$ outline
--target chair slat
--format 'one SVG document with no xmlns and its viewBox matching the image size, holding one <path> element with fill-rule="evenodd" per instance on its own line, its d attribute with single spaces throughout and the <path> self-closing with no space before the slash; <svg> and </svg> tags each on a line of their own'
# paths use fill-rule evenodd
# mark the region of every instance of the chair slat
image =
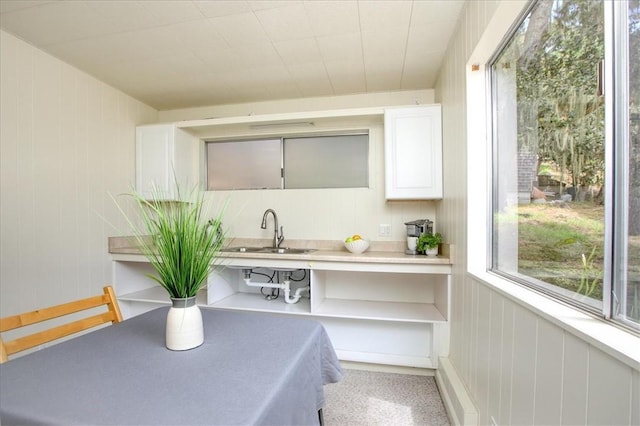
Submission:
<svg viewBox="0 0 640 426">
<path fill-rule="evenodd" d="M 105 295 L 100 295 L 67 303 L 45 308 L 0 319 L 0 332 L 4 332 L 10 330 L 34 324 L 85 310 L 101 306 L 108 302 Z"/>
<path fill-rule="evenodd" d="M 107 323 L 112 321 L 112 312 L 106 312 L 104 313 L 65 324 L 46 330 L 15 339 L 11 341 L 5 342 L 5 347 L 8 355 L 10 355 L 33 347 L 77 333 L 81 331 Z"/>
<path fill-rule="evenodd" d="M 6 362 L 9 355 L 55 340 L 107 323 L 114 323 L 121 322 L 123 318 L 112 286 L 104 286 L 104 295 L 94 296 L 66 303 L 0 319 L 0 332 L 17 329 L 90 309 L 105 306 L 108 310 L 102 313 L 79 319 L 38 332 L 23 336 L 10 341 L 4 341 L 0 337 L 0 363 Z"/>
</svg>

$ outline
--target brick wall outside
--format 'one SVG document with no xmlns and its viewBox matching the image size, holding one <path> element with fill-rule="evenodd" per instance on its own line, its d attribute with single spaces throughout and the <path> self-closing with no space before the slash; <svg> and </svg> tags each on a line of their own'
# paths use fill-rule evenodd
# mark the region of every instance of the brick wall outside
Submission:
<svg viewBox="0 0 640 426">
<path fill-rule="evenodd" d="M 537 179 L 536 173 L 537 159 L 537 155 L 527 150 L 522 150 L 518 152 L 518 193 L 530 193 L 532 189 L 533 184 Z"/>
</svg>

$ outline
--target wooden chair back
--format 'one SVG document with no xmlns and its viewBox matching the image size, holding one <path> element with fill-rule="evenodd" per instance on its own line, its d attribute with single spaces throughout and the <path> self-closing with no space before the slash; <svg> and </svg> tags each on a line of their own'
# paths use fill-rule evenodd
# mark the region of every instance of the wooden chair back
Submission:
<svg viewBox="0 0 640 426">
<path fill-rule="evenodd" d="M 103 294 L 21 314 L 0 318 L 0 333 L 72 314 L 101 306 L 107 306 L 106 312 L 83 318 L 5 342 L 0 335 L 0 363 L 6 362 L 11 355 L 72 334 L 107 323 L 117 323 L 122 321 L 122 317 L 114 291 L 111 286 L 105 286 Z"/>
</svg>

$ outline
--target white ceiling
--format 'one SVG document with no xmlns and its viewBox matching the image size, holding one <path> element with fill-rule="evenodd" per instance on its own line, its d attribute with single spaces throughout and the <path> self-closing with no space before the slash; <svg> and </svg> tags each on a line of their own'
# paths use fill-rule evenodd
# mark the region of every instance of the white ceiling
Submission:
<svg viewBox="0 0 640 426">
<path fill-rule="evenodd" d="M 464 1 L 450 0 L 281 0 L 230 0 L 178 1 L 132 0 L 56 0 L 50 1 L 0 0 L 0 24 L 2 29 L 84 71 L 159 110 L 279 99 L 338 95 L 432 88 Z"/>
</svg>

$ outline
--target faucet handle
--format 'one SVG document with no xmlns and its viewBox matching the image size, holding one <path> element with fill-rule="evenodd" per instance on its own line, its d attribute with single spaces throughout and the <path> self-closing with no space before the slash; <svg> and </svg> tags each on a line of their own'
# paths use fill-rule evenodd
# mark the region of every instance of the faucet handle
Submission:
<svg viewBox="0 0 640 426">
<path fill-rule="evenodd" d="M 277 245 L 279 246 L 284 240 L 285 239 L 283 231 L 283 227 L 281 225 L 280 228 L 280 235 L 278 236 L 278 240 Z"/>
</svg>

